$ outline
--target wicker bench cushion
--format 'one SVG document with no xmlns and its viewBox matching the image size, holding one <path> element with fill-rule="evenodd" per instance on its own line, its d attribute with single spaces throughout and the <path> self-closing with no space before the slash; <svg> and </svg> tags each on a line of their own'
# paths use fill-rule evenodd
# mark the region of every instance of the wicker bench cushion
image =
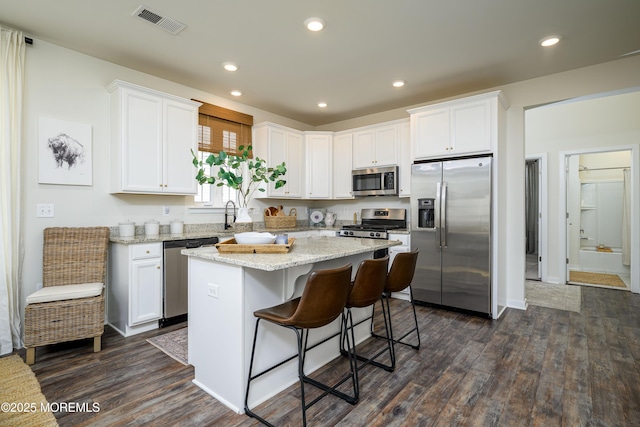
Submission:
<svg viewBox="0 0 640 427">
<path fill-rule="evenodd" d="M 103 283 L 83 283 L 85 284 L 61 285 L 44 287 L 37 291 L 29 295 L 26 299 L 27 304 L 39 303 L 56 301 L 92 297 L 102 294 Z"/>
</svg>

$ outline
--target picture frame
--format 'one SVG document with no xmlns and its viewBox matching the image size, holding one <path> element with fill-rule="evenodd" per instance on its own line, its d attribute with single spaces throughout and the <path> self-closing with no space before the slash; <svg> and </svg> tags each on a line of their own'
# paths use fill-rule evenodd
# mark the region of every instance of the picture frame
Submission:
<svg viewBox="0 0 640 427">
<path fill-rule="evenodd" d="M 92 186 L 92 128 L 90 124 L 66 121 L 48 117 L 38 117 L 38 183 L 43 184 L 71 185 Z"/>
</svg>

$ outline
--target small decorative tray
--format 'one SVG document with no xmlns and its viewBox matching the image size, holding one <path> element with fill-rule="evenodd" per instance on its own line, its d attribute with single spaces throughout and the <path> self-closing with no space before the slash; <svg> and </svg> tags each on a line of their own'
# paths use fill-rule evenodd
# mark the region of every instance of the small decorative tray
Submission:
<svg viewBox="0 0 640 427">
<path fill-rule="evenodd" d="M 232 253 L 239 254 L 243 253 L 248 254 L 252 253 L 259 254 L 271 254 L 288 253 L 290 249 L 293 245 L 296 239 L 292 237 L 289 240 L 288 244 L 260 244 L 256 245 L 246 244 L 237 244 L 235 238 L 228 240 L 224 242 L 215 244 L 215 246 L 219 253 Z"/>
</svg>

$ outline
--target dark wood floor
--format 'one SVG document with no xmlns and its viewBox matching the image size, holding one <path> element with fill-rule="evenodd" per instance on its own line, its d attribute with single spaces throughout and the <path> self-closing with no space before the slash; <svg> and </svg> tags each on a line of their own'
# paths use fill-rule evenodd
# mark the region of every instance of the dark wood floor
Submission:
<svg viewBox="0 0 640 427">
<path fill-rule="evenodd" d="M 640 297 L 629 292 L 585 287 L 582 291 L 582 313 L 577 313 L 532 306 L 527 311 L 509 310 L 497 321 L 426 307 L 417 307 L 423 344 L 419 352 L 406 347 L 398 347 L 398 367 L 393 374 L 368 366 L 361 372 L 361 401 L 354 406 L 332 397 L 326 397 L 308 411 L 310 425 L 385 426 L 393 425 L 426 426 L 475 425 L 524 426 L 636 426 L 640 425 Z M 103 340 L 103 351 L 94 355 L 90 341 L 38 349 L 34 371 L 49 402 L 98 402 L 101 408 L 97 413 L 56 413 L 60 426 L 121 426 L 125 425 L 184 426 L 222 425 L 227 426 L 257 425 L 255 420 L 232 412 L 192 384 L 193 369 L 180 364 L 146 342 L 147 338 L 177 327 L 124 339 L 108 327 Z M 278 425 L 300 425 L 299 387 L 292 387 L 259 407 L 257 411 Z M 338 359 L 317 374 L 322 380 L 335 376 L 347 361 Z M 397 312 L 396 326 L 408 318 L 407 303 L 398 300 L 392 308 Z"/>
</svg>

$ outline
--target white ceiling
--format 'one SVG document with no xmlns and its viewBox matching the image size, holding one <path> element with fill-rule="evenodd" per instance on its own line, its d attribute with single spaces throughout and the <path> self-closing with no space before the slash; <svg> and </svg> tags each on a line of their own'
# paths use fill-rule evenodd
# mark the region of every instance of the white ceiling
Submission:
<svg viewBox="0 0 640 427">
<path fill-rule="evenodd" d="M 94 1 L 82 0 L 0 0 L 0 24 L 21 30 L 36 40 L 40 39 L 114 63 L 154 75 L 315 126 L 474 91 L 613 60 L 640 49 L 640 0 L 183 0 Z M 131 15 L 142 4 L 154 11 L 188 26 L 176 36 Z M 322 17 L 328 26 L 320 33 L 310 33 L 302 24 L 310 16 Z M 564 37 L 559 45 L 544 49 L 537 44 L 540 39 L 552 33 Z M 233 74 L 221 69 L 224 61 L 236 62 L 241 68 Z M 394 79 L 405 79 L 408 85 L 398 90 L 390 86 Z M 242 89 L 243 96 L 235 99 L 228 94 L 231 89 Z M 327 101 L 327 109 L 316 107 L 317 101 Z"/>
</svg>

